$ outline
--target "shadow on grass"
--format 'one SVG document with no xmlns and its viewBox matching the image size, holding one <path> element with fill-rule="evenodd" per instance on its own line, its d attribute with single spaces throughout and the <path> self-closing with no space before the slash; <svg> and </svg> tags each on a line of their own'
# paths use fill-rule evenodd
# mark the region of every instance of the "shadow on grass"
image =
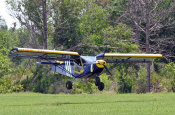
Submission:
<svg viewBox="0 0 175 115">
<path fill-rule="evenodd" d="M 134 100 L 125 100 L 121 101 L 110 101 L 106 102 L 108 101 L 104 102 L 100 101 L 102 102 L 99 101 L 95 102 L 63 102 L 49 103 L 40 103 L 26 104 L 18 104 L 14 105 L 16 104 L 12 105 L 3 105 L 6 106 L 55 106 L 70 105 L 79 105 L 94 104 L 113 104 L 117 103 L 115 104 L 120 103 L 131 103 L 146 102 L 154 102 L 157 100 L 138 100 L 140 101 L 136 100 L 138 101 Z"/>
</svg>

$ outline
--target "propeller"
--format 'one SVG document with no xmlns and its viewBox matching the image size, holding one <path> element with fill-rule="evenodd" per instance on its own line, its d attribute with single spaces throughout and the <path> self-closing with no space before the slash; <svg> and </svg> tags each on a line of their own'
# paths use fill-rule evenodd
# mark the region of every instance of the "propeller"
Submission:
<svg viewBox="0 0 175 115">
<path fill-rule="evenodd" d="M 109 71 L 109 70 L 105 64 L 104 67 L 108 73 L 112 76 L 114 75 Z"/>
<path fill-rule="evenodd" d="M 104 65 L 104 67 L 108 73 L 112 76 L 114 76 L 112 74 L 106 65 Z M 105 56 L 105 54 L 107 50 L 107 45 L 104 52 L 104 54 Z M 104 59 L 104 57 L 103 55 L 102 59 Z"/>
<path fill-rule="evenodd" d="M 106 61 L 102 60 L 98 60 L 95 62 L 91 62 L 87 64 L 98 64 L 96 65 L 100 68 L 105 68 L 108 73 L 112 76 L 112 74 L 106 65 Z"/>
</svg>

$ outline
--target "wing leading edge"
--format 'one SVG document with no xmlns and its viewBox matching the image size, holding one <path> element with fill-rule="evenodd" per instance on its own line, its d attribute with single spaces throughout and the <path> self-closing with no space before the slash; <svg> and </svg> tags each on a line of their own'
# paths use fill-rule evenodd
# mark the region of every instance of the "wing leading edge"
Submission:
<svg viewBox="0 0 175 115">
<path fill-rule="evenodd" d="M 34 58 L 47 59 L 60 59 L 67 58 L 71 56 L 79 56 L 78 52 L 65 51 L 51 50 L 38 49 L 24 48 L 14 48 L 10 51 L 9 56 L 18 57 L 30 57 Z"/>
<path fill-rule="evenodd" d="M 113 63 L 128 62 L 149 62 L 155 58 L 161 58 L 162 56 L 162 54 L 140 54 L 124 53 L 104 53 L 106 54 L 101 54 L 97 55 L 97 59 L 102 59 L 109 63 Z"/>
</svg>

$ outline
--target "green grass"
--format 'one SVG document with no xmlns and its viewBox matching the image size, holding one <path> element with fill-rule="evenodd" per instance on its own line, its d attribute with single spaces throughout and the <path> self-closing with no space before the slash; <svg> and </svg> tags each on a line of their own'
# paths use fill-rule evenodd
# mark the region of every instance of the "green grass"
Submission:
<svg viewBox="0 0 175 115">
<path fill-rule="evenodd" d="M 24 93 L 15 93 L 11 94 L 0 94 L 0 115 L 124 115 L 160 115 L 174 115 L 175 113 L 175 93 L 160 93 L 150 94 L 152 93 L 146 94 L 81 94 L 77 95 L 63 94 L 54 95 L 50 94 L 25 93 Z"/>
</svg>

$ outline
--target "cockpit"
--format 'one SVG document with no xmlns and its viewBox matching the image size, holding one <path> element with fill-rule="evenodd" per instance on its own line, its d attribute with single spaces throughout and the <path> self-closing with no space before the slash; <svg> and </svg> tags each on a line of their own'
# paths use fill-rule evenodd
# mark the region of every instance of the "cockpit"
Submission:
<svg viewBox="0 0 175 115">
<path fill-rule="evenodd" d="M 80 56 L 82 57 L 75 58 L 74 61 L 74 67 L 75 73 L 80 74 L 84 72 L 84 70 L 83 65 L 86 63 L 88 63 L 86 64 L 91 63 L 96 61 L 96 57 L 94 56 Z"/>
<path fill-rule="evenodd" d="M 85 62 L 85 60 L 80 57 L 78 57 L 74 59 L 74 69 L 75 73 L 80 74 L 84 72 L 84 70 L 83 66 Z"/>
</svg>

